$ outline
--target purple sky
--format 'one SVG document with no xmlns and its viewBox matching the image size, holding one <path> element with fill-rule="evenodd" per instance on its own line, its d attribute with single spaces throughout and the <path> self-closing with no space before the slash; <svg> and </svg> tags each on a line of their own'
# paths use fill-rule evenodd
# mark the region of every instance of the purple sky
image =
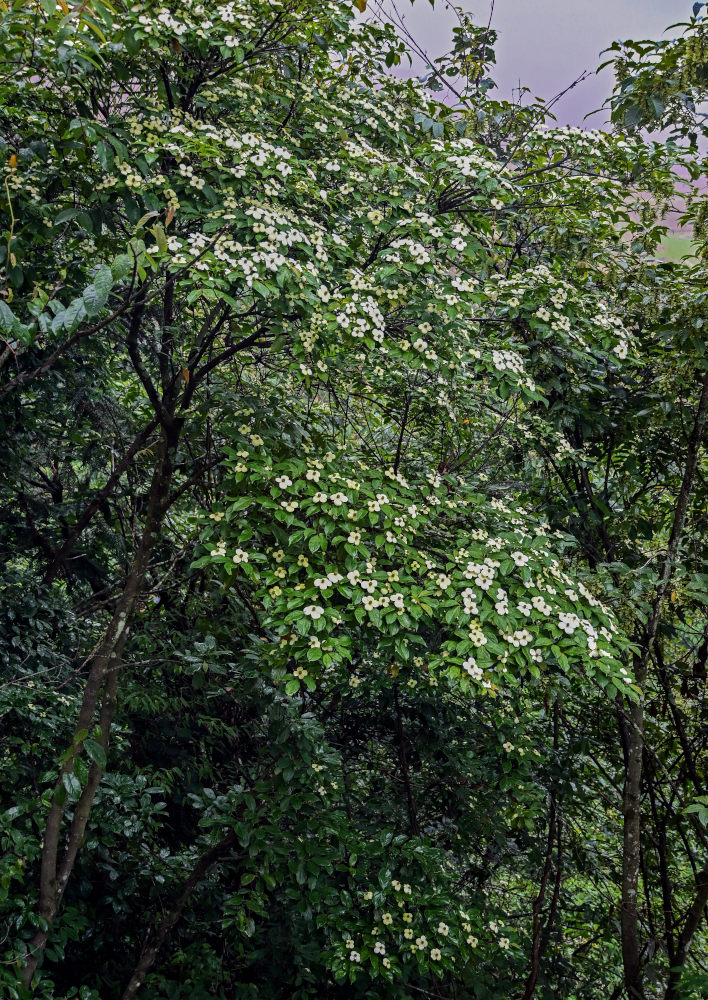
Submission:
<svg viewBox="0 0 708 1000">
<path fill-rule="evenodd" d="M 692 0 L 496 0 L 492 25 L 499 33 L 496 70 L 493 74 L 498 86 L 494 96 L 509 98 L 520 82 L 531 89 L 531 94 L 549 99 L 570 84 L 585 68 L 593 73 L 601 61 L 600 51 L 616 39 L 660 38 L 670 24 L 689 19 Z M 432 57 L 448 50 L 454 16 L 443 0 L 436 0 L 435 9 L 425 0 L 418 0 L 411 6 L 400 0 L 399 10 L 405 13 L 407 27 Z M 559 123 L 583 124 L 583 115 L 600 107 L 612 88 L 612 70 L 608 68 L 576 87 L 557 104 L 555 110 Z M 486 24 L 489 17 L 489 0 L 460 0 L 476 22 Z M 608 116 L 603 112 L 587 120 L 586 127 L 600 127 Z"/>
</svg>

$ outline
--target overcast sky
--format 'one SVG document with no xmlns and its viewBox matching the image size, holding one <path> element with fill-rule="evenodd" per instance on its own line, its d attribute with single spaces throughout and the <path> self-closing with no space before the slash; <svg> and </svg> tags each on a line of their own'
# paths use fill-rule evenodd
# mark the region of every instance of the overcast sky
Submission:
<svg viewBox="0 0 708 1000">
<path fill-rule="evenodd" d="M 530 88 L 533 95 L 550 98 L 570 84 L 585 69 L 593 72 L 604 58 L 599 53 L 615 39 L 659 38 L 671 23 L 688 20 L 692 6 L 691 0 L 495 0 L 492 25 L 499 33 L 496 70 L 493 74 L 498 86 L 495 96 L 510 98 L 519 81 Z M 425 0 L 416 0 L 412 6 L 400 0 L 399 10 L 405 11 L 408 28 L 431 56 L 438 56 L 448 49 L 454 17 L 443 0 L 437 0 L 434 8 Z M 612 70 L 608 68 L 575 88 L 558 103 L 555 112 L 560 123 L 583 124 L 583 116 L 600 107 L 612 88 Z M 489 0 L 462 0 L 461 4 L 477 23 L 487 23 L 490 9 Z M 603 113 L 587 119 L 586 127 L 599 127 L 608 117 Z"/>
</svg>

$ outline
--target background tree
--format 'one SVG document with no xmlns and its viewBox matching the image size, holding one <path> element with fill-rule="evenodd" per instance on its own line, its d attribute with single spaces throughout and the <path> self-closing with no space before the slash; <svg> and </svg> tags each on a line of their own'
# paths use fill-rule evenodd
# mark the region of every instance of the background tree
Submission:
<svg viewBox="0 0 708 1000">
<path fill-rule="evenodd" d="M 674 197 L 673 151 L 635 138 L 542 127 L 546 109 L 491 102 L 480 83 L 494 54 L 462 18 L 452 54 L 432 79 L 461 80 L 455 108 L 435 101 L 421 84 L 387 74 L 406 52 L 394 28 L 333 3 L 188 3 L 178 12 L 154 5 L 11 3 L 0 15 L 3 180 L 1 328 L 3 424 L 3 670 L 2 986 L 10 997 L 79 997 L 599 996 L 642 990 L 649 974 L 671 998 L 695 975 L 701 941 L 700 636 L 704 396 L 695 342 L 677 328 L 700 309 L 702 289 L 681 270 L 653 263 L 661 213 Z M 677 662 L 694 663 L 693 677 L 677 690 Z M 665 347 L 674 336 L 686 348 L 678 365 Z M 624 822 L 624 870 L 615 864 Z"/>
</svg>

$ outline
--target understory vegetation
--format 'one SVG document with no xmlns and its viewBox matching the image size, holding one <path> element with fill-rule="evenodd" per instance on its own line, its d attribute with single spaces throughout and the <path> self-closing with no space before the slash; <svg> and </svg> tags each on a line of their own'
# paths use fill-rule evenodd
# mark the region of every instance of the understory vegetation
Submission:
<svg viewBox="0 0 708 1000">
<path fill-rule="evenodd" d="M 0 995 L 11 1000 L 422 1000 L 694 1000 L 708 996 L 707 618 L 708 212 L 704 183 L 708 18 L 700 2 L 667 42 L 617 43 L 607 51 L 617 78 L 606 132 L 556 125 L 547 105 L 494 99 L 494 32 L 459 11 L 450 54 L 411 78 L 406 39 L 375 0 L 185 0 L 179 5 L 113 0 L 7 0 L 0 4 L 0 744 Z M 692 239 L 690 259 L 663 261 L 659 249 L 675 214 Z"/>
</svg>

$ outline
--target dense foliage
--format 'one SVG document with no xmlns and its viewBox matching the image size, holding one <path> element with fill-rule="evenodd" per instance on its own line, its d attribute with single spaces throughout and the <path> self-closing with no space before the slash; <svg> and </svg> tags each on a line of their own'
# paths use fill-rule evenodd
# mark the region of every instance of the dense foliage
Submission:
<svg viewBox="0 0 708 1000">
<path fill-rule="evenodd" d="M 19 1 L 0 4 L 0 419 L 3 428 L 0 617 L 2 995 L 14 998 L 397 998 L 695 998 L 707 995 L 708 828 L 705 704 L 708 367 L 705 356 L 704 198 L 695 132 L 705 74 L 701 4 L 674 48 L 619 48 L 614 133 L 553 126 L 543 105 L 517 106 L 491 99 L 492 37 L 461 14 L 451 54 L 419 81 L 391 74 L 407 55 L 398 33 L 380 14 L 332 0 L 186 0 L 185 4 Z M 700 240 L 692 263 L 666 264 L 656 256 L 665 214 L 678 203 Z M 651 90 L 657 59 L 683 59 L 687 71 L 662 78 L 661 111 Z M 676 129 L 670 142 L 652 143 L 636 129 L 651 122 Z"/>
</svg>

